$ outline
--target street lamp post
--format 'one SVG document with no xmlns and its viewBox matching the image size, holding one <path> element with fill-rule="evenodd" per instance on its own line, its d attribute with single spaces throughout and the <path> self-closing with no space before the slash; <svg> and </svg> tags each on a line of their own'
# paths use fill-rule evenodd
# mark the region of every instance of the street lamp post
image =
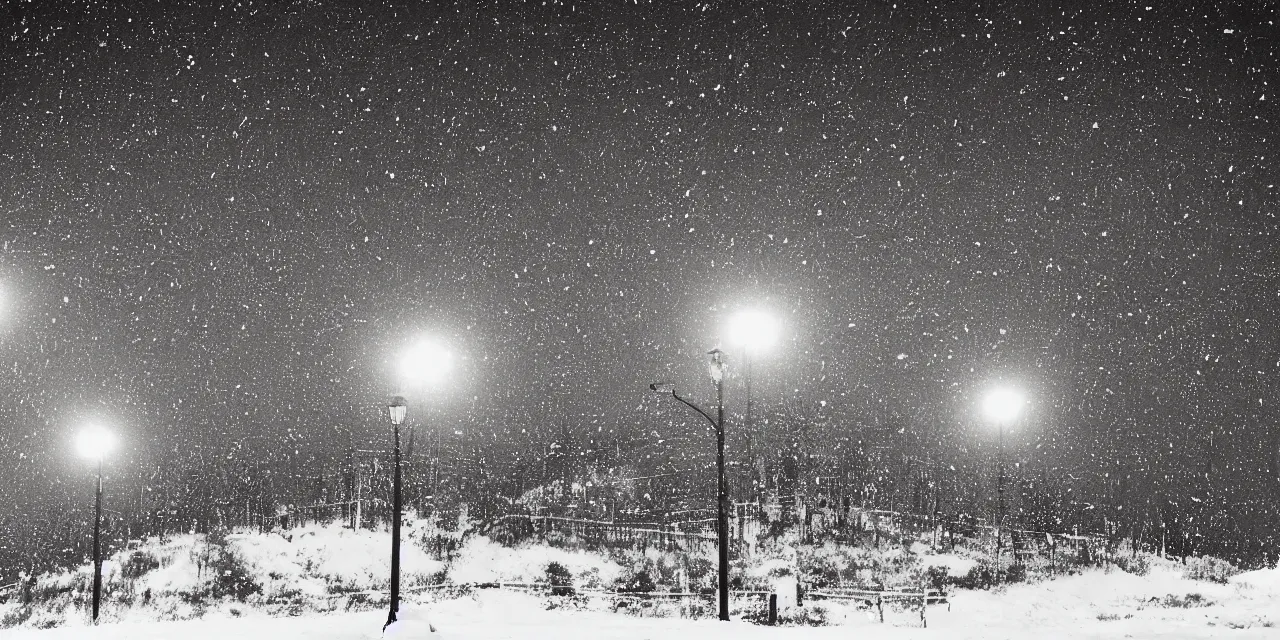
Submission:
<svg viewBox="0 0 1280 640">
<path fill-rule="evenodd" d="M 1025 403 L 1021 394 L 1013 389 L 1000 388 L 990 392 L 984 400 L 983 408 L 988 418 L 996 424 L 998 430 L 997 439 L 997 501 L 998 517 L 996 529 L 995 560 L 998 576 L 1002 546 L 1003 530 L 1005 525 L 1006 511 L 1005 489 L 1006 479 L 1004 453 L 1004 435 L 1006 424 L 1011 423 L 1018 417 Z"/>
<path fill-rule="evenodd" d="M 717 519 L 719 610 L 719 619 L 723 621 L 729 620 L 728 607 L 728 517 L 729 495 L 725 469 L 725 461 L 724 450 L 725 446 L 723 381 L 724 373 L 722 355 L 717 348 L 710 352 L 711 359 L 709 365 L 710 374 L 716 387 L 717 397 L 717 461 L 718 483 L 718 510 Z"/>
<path fill-rule="evenodd" d="M 724 370 L 723 353 L 717 348 L 709 352 L 709 372 L 716 389 L 717 405 L 715 418 L 696 405 L 678 395 L 673 385 L 662 383 L 650 384 L 651 390 L 662 393 L 669 393 L 672 397 L 691 408 L 710 422 L 716 432 L 717 444 L 717 532 L 718 554 L 718 599 L 719 619 L 723 621 L 729 620 L 728 607 L 729 569 L 728 552 L 728 519 L 729 495 L 725 469 L 724 447 L 725 443 L 723 390 Z"/>
<path fill-rule="evenodd" d="M 388 617 L 383 629 L 397 622 L 400 602 L 400 535 L 402 515 L 402 462 L 400 426 L 405 420 L 408 408 L 406 398 L 396 394 L 387 405 L 388 416 L 393 426 L 393 454 L 394 458 L 393 485 L 393 503 L 390 596 Z M 397 371 L 401 388 L 420 387 L 440 381 L 452 366 L 452 356 L 449 351 L 434 341 L 423 340 L 406 351 L 400 359 Z"/>
<path fill-rule="evenodd" d="M 389 615 L 384 628 L 397 621 L 400 597 L 400 535 L 402 508 L 400 427 L 407 413 L 407 404 L 403 397 L 395 396 L 388 405 L 388 414 L 393 426 L 394 438 L 394 462 L 391 566 Z"/>
<path fill-rule="evenodd" d="M 114 439 L 110 433 L 100 427 L 90 427 L 81 433 L 78 440 L 78 448 L 82 457 L 96 461 L 96 474 L 93 549 L 94 574 L 92 600 L 92 623 L 96 625 L 99 617 L 102 582 L 101 534 L 103 483 L 103 459 L 114 445 Z"/>
</svg>

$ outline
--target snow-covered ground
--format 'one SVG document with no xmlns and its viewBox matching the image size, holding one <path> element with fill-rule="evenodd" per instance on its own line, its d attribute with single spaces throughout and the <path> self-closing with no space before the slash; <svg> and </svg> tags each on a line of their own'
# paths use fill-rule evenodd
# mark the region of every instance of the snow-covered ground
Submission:
<svg viewBox="0 0 1280 640">
<path fill-rule="evenodd" d="M 803 611 L 783 611 L 784 617 L 826 620 L 830 627 L 762 627 L 743 621 L 650 617 L 614 612 L 614 600 L 602 594 L 566 599 L 494 589 L 413 591 L 414 585 L 545 581 L 550 563 L 560 564 L 581 590 L 615 587 L 639 566 L 668 577 L 684 575 L 671 568 L 672 554 L 652 549 L 618 555 L 532 544 L 508 547 L 474 536 L 448 554 L 447 562 L 431 558 L 422 545 L 427 527 L 410 526 L 403 561 L 410 606 L 406 626 L 424 629 L 411 614 L 420 612 L 442 632 L 436 638 L 505 638 L 715 640 L 722 638 L 948 638 L 1280 638 L 1280 568 L 1239 574 L 1224 583 L 1190 579 L 1183 565 L 1149 556 L 1136 559 L 1150 568 L 1143 576 L 1100 567 L 988 591 L 954 590 L 950 606 L 931 606 L 923 629 L 917 611 L 886 610 L 883 624 L 855 604 L 809 598 Z M 85 603 L 89 566 L 39 577 L 34 606 L 20 610 L 16 603 L 0 604 L 0 618 L 21 626 L 0 631 L 3 640 L 51 640 L 73 638 L 160 640 L 331 638 L 381 638 L 387 569 L 386 532 L 344 530 L 338 526 L 314 526 L 284 532 L 227 534 L 223 537 L 175 536 L 113 555 L 104 570 L 108 592 L 101 627 L 86 627 Z M 978 562 L 969 550 L 939 555 L 918 544 L 880 549 L 782 546 L 758 557 L 743 573 L 754 584 L 790 584 L 779 604 L 793 603 L 797 565 L 834 569 L 847 566 L 874 567 L 878 577 L 899 579 L 927 567 L 945 567 L 954 576 L 963 575 Z M 679 616 L 681 607 L 673 602 L 654 607 L 651 600 L 641 610 Z"/>
<path fill-rule="evenodd" d="M 1102 569 L 1034 584 L 1013 585 L 998 591 L 962 591 L 953 595 L 951 610 L 944 606 L 929 607 L 928 628 L 921 628 L 915 612 L 889 611 L 883 625 L 864 613 L 831 606 L 831 616 L 843 623 L 836 626 L 769 628 L 742 622 L 637 617 L 598 611 L 547 608 L 545 598 L 508 591 L 480 590 L 467 597 L 417 605 L 440 631 L 435 637 L 447 639 L 551 638 L 567 640 L 648 640 L 785 638 L 812 639 L 863 637 L 895 639 L 1066 638 L 1280 638 L 1280 570 L 1261 570 L 1236 576 L 1228 585 L 1186 580 L 1173 564 L 1154 568 L 1146 577 Z M 49 630 L 6 629 L 5 640 L 56 640 L 88 638 L 107 640 L 188 640 L 371 639 L 381 637 L 382 611 L 274 619 L 259 615 L 174 622 L 104 624 L 96 629 L 75 626 Z"/>
</svg>

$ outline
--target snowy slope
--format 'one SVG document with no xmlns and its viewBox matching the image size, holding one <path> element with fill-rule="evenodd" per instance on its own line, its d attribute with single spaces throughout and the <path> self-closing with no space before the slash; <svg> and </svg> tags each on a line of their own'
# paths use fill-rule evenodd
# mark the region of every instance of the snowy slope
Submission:
<svg viewBox="0 0 1280 640">
<path fill-rule="evenodd" d="M 544 578 L 547 565 L 555 561 L 568 569 L 578 587 L 604 587 L 624 578 L 637 562 L 666 562 L 655 549 L 631 558 L 531 544 L 511 549 L 476 536 L 456 550 L 450 563 L 436 561 L 415 544 L 404 544 L 403 568 L 409 606 L 417 607 L 449 638 L 679 638 L 764 637 L 824 638 L 847 637 L 852 626 L 873 637 L 898 638 L 1139 637 L 1200 638 L 1229 636 L 1233 638 L 1280 637 L 1280 570 L 1244 572 L 1224 583 L 1188 579 L 1182 565 L 1152 558 L 1147 576 L 1097 568 L 1030 584 L 1014 584 L 992 591 L 957 591 L 951 595 L 952 607 L 934 606 L 928 610 L 929 629 L 920 629 L 918 612 L 888 609 L 882 624 L 867 612 L 847 603 L 810 600 L 805 607 L 838 627 L 765 629 L 744 623 L 721 624 L 711 620 L 659 619 L 613 612 L 611 601 L 602 597 L 550 602 L 549 598 L 489 589 L 436 599 L 434 592 L 413 593 L 411 587 L 448 579 L 454 583 L 531 582 Z M 178 536 L 114 555 L 106 566 L 108 597 L 103 609 L 104 625 L 95 630 L 86 629 L 85 601 L 90 567 L 41 577 L 35 591 L 47 599 L 16 628 L 2 631 L 6 640 L 96 637 L 147 640 L 151 638 L 355 638 L 378 637 L 385 616 L 383 601 L 388 568 L 387 533 L 315 526 L 279 533 L 233 533 L 224 537 Z M 765 559 L 745 573 L 762 579 L 794 576 L 796 552 Z M 974 564 L 972 556 L 919 554 L 920 566 L 946 566 L 958 575 Z M 856 557 L 865 564 L 868 551 L 817 548 L 800 554 L 834 563 Z M 899 548 L 877 560 L 890 569 L 903 553 Z M 16 610 L 12 602 L 0 609 L 0 617 Z M 35 630 L 47 625 L 63 625 L 61 629 Z"/>
<path fill-rule="evenodd" d="M 364 592 L 387 589 L 390 561 L 387 533 L 314 525 L 282 532 L 260 533 L 231 533 L 224 536 L 180 535 L 145 541 L 141 546 L 113 554 L 104 560 L 102 619 L 109 621 L 179 620 L 212 615 L 244 616 L 259 613 L 293 614 L 347 607 L 350 600 Z M 32 590 L 36 604 L 21 623 L 26 627 L 74 624 L 83 619 L 92 577 L 92 565 L 86 564 L 71 570 L 39 576 Z M 445 567 L 415 544 L 404 544 L 401 551 L 402 583 L 406 589 L 436 582 Z M 12 621 L 16 607 L 12 604 L 0 612 L 0 623 Z"/>
</svg>

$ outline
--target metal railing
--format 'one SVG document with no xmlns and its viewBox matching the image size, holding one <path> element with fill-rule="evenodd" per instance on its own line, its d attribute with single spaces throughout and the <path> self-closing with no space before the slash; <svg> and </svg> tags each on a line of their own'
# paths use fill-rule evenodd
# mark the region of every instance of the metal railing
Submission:
<svg viewBox="0 0 1280 640">
<path fill-rule="evenodd" d="M 544 594 L 555 593 L 557 589 L 568 589 L 575 594 L 604 596 L 618 600 L 651 601 L 694 599 L 712 601 L 715 597 L 715 591 L 635 591 L 613 588 L 581 588 L 554 585 L 544 582 L 498 581 L 491 582 L 467 583 L 446 583 L 419 586 L 406 590 L 412 594 L 449 589 L 488 589 L 511 590 Z M 800 587 L 798 595 L 803 593 L 803 599 L 798 597 L 797 603 L 805 599 L 824 600 L 842 600 L 859 602 L 876 611 L 879 622 L 884 623 L 884 608 L 886 604 L 905 605 L 918 613 L 921 625 L 927 628 L 927 608 L 931 605 L 947 605 L 947 611 L 952 609 L 946 592 L 931 590 L 881 590 L 833 587 L 810 591 Z M 776 595 L 776 591 L 741 589 L 728 592 L 732 598 L 759 598 L 767 602 Z M 387 596 L 386 590 L 368 590 L 357 593 L 361 596 Z M 346 597 L 358 594 L 335 594 L 331 599 Z"/>
<path fill-rule="evenodd" d="M 816 599 L 837 599 L 858 601 L 875 608 L 879 622 L 884 623 L 884 603 L 904 603 L 918 610 L 921 625 L 927 628 L 927 608 L 929 604 L 946 604 L 950 612 L 950 603 L 945 593 L 938 591 L 921 590 L 915 591 L 886 591 L 855 589 L 823 589 L 807 593 L 808 597 Z"/>
</svg>

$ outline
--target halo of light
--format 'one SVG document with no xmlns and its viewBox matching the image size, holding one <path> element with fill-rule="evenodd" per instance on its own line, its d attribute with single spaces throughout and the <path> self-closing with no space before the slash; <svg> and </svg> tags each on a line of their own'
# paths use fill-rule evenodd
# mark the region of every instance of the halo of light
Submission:
<svg viewBox="0 0 1280 640">
<path fill-rule="evenodd" d="M 781 323 L 769 313 L 755 309 L 746 309 L 738 312 L 731 317 L 728 323 L 727 332 L 728 341 L 732 344 L 756 352 L 765 350 L 777 344 L 781 333 Z"/>
<path fill-rule="evenodd" d="M 76 450 L 81 457 L 92 460 L 100 460 L 114 450 L 116 443 L 116 438 L 110 431 L 98 425 L 91 425 L 82 430 L 76 438 Z"/>
<path fill-rule="evenodd" d="M 402 383 L 409 386 L 424 385 L 441 382 L 453 368 L 453 356 L 449 350 L 434 340 L 422 339 L 406 350 L 399 359 L 397 372 Z"/>
<path fill-rule="evenodd" d="M 1010 423 L 1018 417 L 1027 402 L 1021 393 L 1014 389 L 1006 387 L 1001 387 L 989 391 L 983 401 L 983 412 L 988 418 L 997 423 L 1004 424 Z"/>
</svg>

